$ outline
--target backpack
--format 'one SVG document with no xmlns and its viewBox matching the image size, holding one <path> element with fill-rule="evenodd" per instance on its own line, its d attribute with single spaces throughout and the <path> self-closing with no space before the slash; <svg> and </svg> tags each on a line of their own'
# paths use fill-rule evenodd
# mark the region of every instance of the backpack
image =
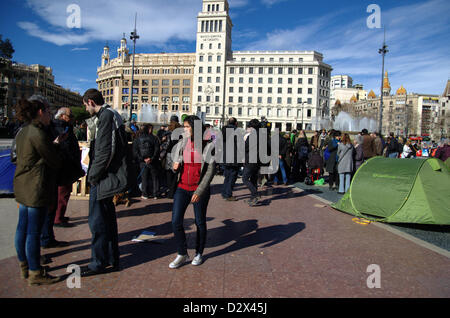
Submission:
<svg viewBox="0 0 450 318">
<path fill-rule="evenodd" d="M 306 146 L 300 146 L 298 154 L 299 159 L 304 159 L 308 157 L 308 147 Z"/>
</svg>

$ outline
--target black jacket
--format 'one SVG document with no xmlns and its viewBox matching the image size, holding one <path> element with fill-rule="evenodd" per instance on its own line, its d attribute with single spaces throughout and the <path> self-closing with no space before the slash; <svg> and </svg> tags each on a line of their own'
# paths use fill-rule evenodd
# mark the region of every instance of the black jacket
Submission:
<svg viewBox="0 0 450 318">
<path fill-rule="evenodd" d="M 82 168 L 81 163 L 81 151 L 79 146 L 78 141 L 73 131 L 73 126 L 65 121 L 56 119 L 57 120 L 53 120 L 49 128 L 51 136 L 53 140 L 60 135 L 65 132 L 66 126 L 68 129 L 68 138 L 61 142 L 59 147 L 62 153 L 63 158 L 63 162 L 62 167 L 58 174 L 57 181 L 57 185 L 67 185 L 73 183 L 80 178 L 85 174 Z"/>
<path fill-rule="evenodd" d="M 91 142 L 89 155 L 90 161 L 88 171 L 88 181 L 93 185 L 97 185 L 97 200 L 99 200 L 111 197 L 118 193 L 122 193 L 129 189 L 130 182 L 129 177 L 129 168 L 131 156 L 128 155 L 126 134 L 122 118 L 115 110 L 111 109 L 106 103 L 96 115 L 96 130 L 94 139 Z"/>
<path fill-rule="evenodd" d="M 238 159 L 238 136 L 232 136 L 229 134 L 227 134 L 227 130 L 234 129 L 232 130 L 236 132 L 237 126 L 233 125 L 228 125 L 224 127 L 223 126 L 222 132 L 223 140 L 222 161 L 224 165 L 229 166 L 239 166 L 240 163 Z M 227 146 L 227 144 L 229 148 L 229 144 L 233 144 L 234 154 L 232 160 L 227 162 L 227 156 L 226 152 Z"/>
<path fill-rule="evenodd" d="M 157 163 L 159 159 L 160 143 L 158 137 L 152 134 L 142 134 L 134 141 L 133 146 L 133 153 L 135 158 L 139 162 L 143 162 L 145 158 L 150 158 L 152 163 Z"/>
</svg>

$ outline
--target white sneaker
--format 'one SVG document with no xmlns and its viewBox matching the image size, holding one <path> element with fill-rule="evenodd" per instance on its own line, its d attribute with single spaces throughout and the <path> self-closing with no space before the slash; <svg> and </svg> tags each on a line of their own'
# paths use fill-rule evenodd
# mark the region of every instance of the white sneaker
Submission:
<svg viewBox="0 0 450 318">
<path fill-rule="evenodd" d="M 169 268 L 175 269 L 176 268 L 180 267 L 181 265 L 189 260 L 189 256 L 187 254 L 185 255 L 180 255 L 178 254 L 174 261 L 169 264 Z"/>
<path fill-rule="evenodd" d="M 203 263 L 203 259 L 201 254 L 196 254 L 196 255 L 191 263 L 193 265 L 198 266 L 196 265 L 201 265 Z"/>
</svg>

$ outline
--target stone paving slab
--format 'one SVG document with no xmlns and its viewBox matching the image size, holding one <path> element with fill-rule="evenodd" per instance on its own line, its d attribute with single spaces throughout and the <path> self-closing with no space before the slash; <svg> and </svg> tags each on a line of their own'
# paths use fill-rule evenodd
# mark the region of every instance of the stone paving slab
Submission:
<svg viewBox="0 0 450 318">
<path fill-rule="evenodd" d="M 0 298 L 100 298 L 123 297 L 170 298 L 295 298 L 325 297 L 340 298 L 430 297 L 445 298 L 450 296 L 450 263 L 449 258 L 372 224 L 362 226 L 352 221 L 352 216 L 337 211 L 305 192 L 300 192 L 291 187 L 277 186 L 266 188 L 261 206 L 251 208 L 242 200 L 248 197 L 248 190 L 239 182 L 235 193 L 240 200 L 235 202 L 224 201 L 220 195 L 222 177 L 218 176 L 214 181 L 208 212 L 208 242 L 204 253 L 205 261 L 201 266 L 193 266 L 189 263 L 176 270 L 167 268 L 177 252 L 171 229 L 171 199 L 147 200 L 135 199 L 131 207 L 117 206 L 122 271 L 81 279 L 81 288 L 68 288 L 65 280 L 50 286 L 29 287 L 19 276 L 18 262 L 15 256 L 0 260 Z M 76 226 L 72 228 L 55 228 L 56 239 L 72 242 L 69 247 L 42 251 L 53 261 L 49 264 L 52 275 L 68 275 L 66 269 L 70 264 L 87 265 L 90 259 L 90 234 L 87 222 L 88 202 L 81 200 L 70 200 L 67 215 Z M 191 205 L 184 217 L 190 257 L 194 254 L 195 230 L 193 210 Z M 367 288 L 367 279 L 373 273 L 366 270 L 370 264 L 377 264 L 381 270 L 381 288 Z M 135 243 L 130 240 L 144 229 L 156 232 L 162 242 Z"/>
</svg>

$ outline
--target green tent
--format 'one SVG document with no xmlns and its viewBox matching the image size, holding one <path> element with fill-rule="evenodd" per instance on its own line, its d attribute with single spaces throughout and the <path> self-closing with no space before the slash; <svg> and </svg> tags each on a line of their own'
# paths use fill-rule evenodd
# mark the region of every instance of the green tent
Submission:
<svg viewBox="0 0 450 318">
<path fill-rule="evenodd" d="M 450 170 L 444 162 L 436 158 L 424 159 L 396 159 L 380 157 L 374 157 L 364 163 L 354 175 L 350 188 L 340 201 L 331 206 L 336 209 L 360 217 L 375 221 L 394 223 L 408 223 L 429 224 L 450 225 Z"/>
</svg>

